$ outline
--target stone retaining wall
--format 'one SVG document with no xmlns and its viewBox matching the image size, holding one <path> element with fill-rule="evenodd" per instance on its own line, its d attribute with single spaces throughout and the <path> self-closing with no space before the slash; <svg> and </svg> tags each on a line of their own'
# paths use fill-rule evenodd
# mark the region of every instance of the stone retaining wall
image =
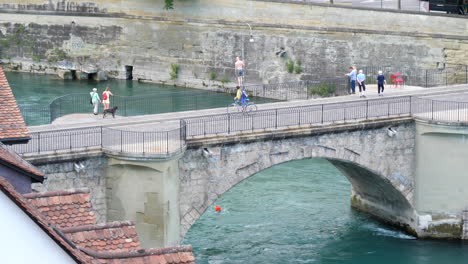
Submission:
<svg viewBox="0 0 468 264">
<path fill-rule="evenodd" d="M 54 73 L 61 68 L 71 68 L 79 71 L 91 68 L 106 72 L 110 77 L 123 78 L 127 77 L 126 66 L 133 66 L 133 77 L 138 80 L 192 86 L 207 89 L 221 89 L 235 85 L 233 66 L 235 56 L 244 56 L 247 64 L 246 82 L 251 83 L 269 83 L 342 76 L 350 65 L 390 65 L 414 68 L 433 67 L 454 64 L 466 64 L 468 57 L 468 23 L 466 19 L 447 16 L 439 16 L 380 10 L 367 10 L 321 5 L 305 5 L 279 2 L 233 0 L 211 1 L 176 1 L 175 10 L 167 11 L 162 9 L 162 2 L 145 1 L 113 1 L 85 2 L 51 1 L 47 6 L 38 0 L 29 0 L 19 5 L 13 0 L 0 0 L 0 40 L 3 44 L 0 49 L 2 60 L 16 70 L 36 72 Z M 285 66 L 288 60 L 301 63 L 301 73 L 288 73 Z M 179 64 L 180 70 L 177 80 L 170 80 L 170 64 Z M 254 42 L 249 42 L 250 33 L 246 22 L 252 26 Z M 282 57 L 275 55 L 283 47 L 286 54 Z"/>
</svg>

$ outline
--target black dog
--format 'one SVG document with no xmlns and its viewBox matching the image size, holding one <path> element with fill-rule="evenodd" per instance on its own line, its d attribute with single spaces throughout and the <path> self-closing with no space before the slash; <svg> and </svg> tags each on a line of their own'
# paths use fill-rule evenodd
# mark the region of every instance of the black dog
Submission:
<svg viewBox="0 0 468 264">
<path fill-rule="evenodd" d="M 113 118 L 115 118 L 115 113 L 118 108 L 119 107 L 115 106 L 109 109 L 104 109 L 103 114 L 103 118 L 105 117 L 107 113 L 111 113 Z"/>
</svg>

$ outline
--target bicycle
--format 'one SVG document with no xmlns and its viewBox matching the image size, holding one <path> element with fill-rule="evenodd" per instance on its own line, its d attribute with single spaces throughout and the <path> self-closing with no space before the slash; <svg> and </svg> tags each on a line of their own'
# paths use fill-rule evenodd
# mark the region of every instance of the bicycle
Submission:
<svg viewBox="0 0 468 264">
<path fill-rule="evenodd" d="M 257 107 L 255 103 L 253 102 L 248 102 L 244 105 L 241 104 L 240 101 L 235 101 L 235 102 L 229 105 L 228 104 L 227 111 L 229 113 L 237 113 L 241 112 L 248 113 L 253 111 L 257 111 Z"/>
</svg>

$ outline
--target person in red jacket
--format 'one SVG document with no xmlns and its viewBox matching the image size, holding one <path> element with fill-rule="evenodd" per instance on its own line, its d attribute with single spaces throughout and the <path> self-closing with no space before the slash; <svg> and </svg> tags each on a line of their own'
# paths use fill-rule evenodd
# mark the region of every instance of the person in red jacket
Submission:
<svg viewBox="0 0 468 264">
<path fill-rule="evenodd" d="M 104 106 L 104 110 L 109 109 L 110 101 L 110 96 L 114 96 L 113 95 L 110 91 L 108 86 L 103 93 L 102 96 L 102 100 L 103 100 L 102 102 Z"/>
</svg>

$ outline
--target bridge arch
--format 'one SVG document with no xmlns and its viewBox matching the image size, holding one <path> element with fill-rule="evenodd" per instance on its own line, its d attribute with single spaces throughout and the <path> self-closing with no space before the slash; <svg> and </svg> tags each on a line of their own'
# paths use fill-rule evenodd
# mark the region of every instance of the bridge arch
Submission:
<svg viewBox="0 0 468 264">
<path fill-rule="evenodd" d="M 388 136 L 388 127 L 383 127 L 371 129 L 363 129 L 326 134 L 267 140 L 259 142 L 240 142 L 235 144 L 203 147 L 188 149 L 179 162 L 180 176 L 180 197 L 181 231 L 182 237 L 208 207 L 227 191 L 245 179 L 263 170 L 282 163 L 297 160 L 317 158 L 322 158 L 332 162 L 350 182 L 352 186 L 351 202 L 353 207 L 377 217 L 387 222 L 400 226 L 413 233 L 415 217 L 412 201 L 413 189 L 413 169 L 414 123 L 406 123 L 393 127 L 400 134 L 394 138 Z"/>
</svg>

